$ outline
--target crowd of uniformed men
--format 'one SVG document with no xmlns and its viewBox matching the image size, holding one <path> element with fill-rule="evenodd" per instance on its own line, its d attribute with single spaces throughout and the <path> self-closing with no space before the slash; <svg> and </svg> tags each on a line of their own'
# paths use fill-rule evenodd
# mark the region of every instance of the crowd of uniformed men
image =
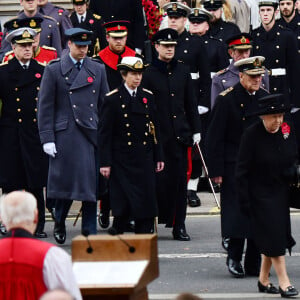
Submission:
<svg viewBox="0 0 300 300">
<path fill-rule="evenodd" d="M 141 0 L 73 0 L 72 14 L 46 0 L 20 0 L 21 9 L 18 15 L 3 24 L 0 53 L 0 92 L 1 106 L 0 129 L 0 185 L 3 193 L 24 189 L 31 192 L 37 199 L 39 214 L 38 226 L 35 235 L 44 239 L 45 205 L 55 219 L 54 236 L 58 243 L 64 243 L 66 238 L 65 220 L 73 200 L 82 201 L 82 233 L 94 235 L 97 231 L 97 199 L 101 199 L 98 221 L 101 227 L 108 228 L 110 211 L 114 217 L 113 226 L 114 232 L 121 233 L 133 228 L 136 233 L 149 233 L 154 231 L 154 218 L 158 215 L 158 222 L 174 229 L 172 233 L 175 240 L 188 241 L 190 237 L 185 228 L 186 206 L 200 206 L 201 202 L 196 193 L 203 166 L 197 148 L 192 146 L 200 143 L 215 188 L 221 187 L 221 212 L 223 245 L 228 251 L 228 269 L 236 277 L 242 276 L 244 271 L 240 267 L 245 238 L 248 238 L 245 266 L 246 274 L 257 274 L 259 270 L 259 254 L 248 235 L 248 219 L 240 210 L 235 187 L 235 169 L 237 153 L 243 131 L 255 121 L 251 113 L 256 109 L 259 98 L 269 93 L 282 93 L 293 108 L 286 117 L 293 121 L 300 141 L 300 86 L 297 82 L 300 66 L 300 19 L 296 0 L 247 0 L 241 1 L 209 0 L 172 2 L 165 0 L 157 1 L 157 13 L 162 13 L 160 28 L 149 42 L 148 31 L 151 20 L 147 19 Z M 2 223 L 1 234 L 7 231 Z M 232 17 L 232 22 L 228 21 L 228 15 Z"/>
</svg>

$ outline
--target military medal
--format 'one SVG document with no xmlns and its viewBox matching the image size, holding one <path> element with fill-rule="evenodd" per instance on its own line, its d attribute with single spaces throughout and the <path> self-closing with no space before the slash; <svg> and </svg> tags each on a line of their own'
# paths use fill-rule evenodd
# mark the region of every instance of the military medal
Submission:
<svg viewBox="0 0 300 300">
<path fill-rule="evenodd" d="M 286 139 L 289 137 L 290 130 L 290 126 L 285 122 L 281 125 L 281 129 L 283 136 L 283 138 Z"/>
</svg>

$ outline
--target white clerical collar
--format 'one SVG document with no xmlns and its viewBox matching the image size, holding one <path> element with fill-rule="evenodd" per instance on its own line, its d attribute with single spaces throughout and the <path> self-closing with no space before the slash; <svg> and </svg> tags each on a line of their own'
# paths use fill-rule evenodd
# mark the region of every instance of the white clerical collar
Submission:
<svg viewBox="0 0 300 300">
<path fill-rule="evenodd" d="M 136 96 L 137 93 L 137 88 L 133 90 L 130 88 L 128 86 L 125 82 L 124 85 L 127 90 L 132 97 L 134 92 Z"/>
</svg>

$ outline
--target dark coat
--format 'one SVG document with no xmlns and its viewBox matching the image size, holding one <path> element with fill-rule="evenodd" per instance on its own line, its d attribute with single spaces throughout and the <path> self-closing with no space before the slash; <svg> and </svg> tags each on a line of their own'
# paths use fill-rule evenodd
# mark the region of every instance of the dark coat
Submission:
<svg viewBox="0 0 300 300">
<path fill-rule="evenodd" d="M 69 11 L 61 7 L 54 5 L 50 2 L 48 1 L 44 6 L 39 8 L 39 12 L 43 15 L 51 17 L 57 21 L 57 23 L 61 37 L 62 49 L 67 48 L 67 40 L 68 40 L 64 33 L 68 29 L 72 28 L 73 27 L 71 21 L 69 17 Z"/>
<path fill-rule="evenodd" d="M 156 217 L 157 211 L 155 180 L 155 172 L 156 162 L 162 161 L 162 150 L 160 142 L 158 122 L 155 115 L 154 98 L 152 93 L 142 88 L 138 88 L 136 97 L 133 100 L 123 84 L 117 89 L 112 91 L 105 97 L 100 117 L 100 167 L 111 166 L 111 173 L 109 183 L 109 191 L 111 208 L 114 216 L 125 216 L 129 215 L 134 219 Z M 150 121 L 154 123 L 156 134 L 157 144 L 154 143 L 154 137 L 150 133 Z"/>
<path fill-rule="evenodd" d="M 108 91 L 105 71 L 103 65 L 86 57 L 79 72 L 68 55 L 64 55 L 62 59 L 53 61 L 46 67 L 40 90 L 38 108 L 39 131 L 42 144 L 52 142 L 56 144 L 57 153 L 55 158 L 49 157 L 48 198 L 54 198 L 76 200 L 96 201 L 96 163 L 95 159 L 98 141 L 99 109 L 102 103 L 104 96 Z"/>
<path fill-rule="evenodd" d="M 98 38 L 100 48 L 103 49 L 107 44 L 105 33 L 105 31 L 102 25 L 103 23 L 102 17 L 98 15 L 94 14 L 89 10 L 87 10 L 86 15 L 86 17 L 83 23 L 79 23 L 76 13 L 77 12 L 73 12 L 70 17 L 73 26 L 77 28 L 77 27 L 85 29 L 93 32 L 92 42 L 90 46 L 89 44 L 88 56 L 92 57 L 92 56 L 97 53 L 94 53 L 94 48 Z M 99 48 L 98 51 L 100 50 Z"/>
<path fill-rule="evenodd" d="M 268 32 L 261 26 L 252 32 L 253 44 L 253 55 L 257 56 L 258 55 L 266 57 L 264 64 L 267 69 L 285 68 L 287 76 L 270 76 L 270 93 L 284 93 L 290 100 L 294 104 L 298 106 L 300 105 L 299 96 L 300 92 L 299 88 L 298 75 L 300 67 L 299 62 L 299 57 L 297 50 L 296 39 L 291 30 L 282 27 L 281 25 L 275 24 L 272 29 Z"/>
<path fill-rule="evenodd" d="M 180 226 L 184 226 L 186 207 L 186 192 L 187 152 L 187 146 L 192 145 L 192 134 L 200 131 L 200 117 L 197 110 L 197 106 L 191 77 L 189 68 L 184 64 L 173 59 L 170 64 L 165 63 L 155 58 L 152 64 L 145 72 L 143 76 L 142 86 L 152 91 L 154 95 L 157 108 L 157 113 L 161 131 L 161 139 L 165 161 L 165 170 L 157 174 L 157 192 L 159 211 L 159 222 L 172 226 L 175 214 L 177 219 L 180 219 Z"/>
<path fill-rule="evenodd" d="M 0 120 L 0 166 L 0 186 L 4 188 L 12 189 L 34 189 L 46 186 L 48 167 L 48 160 L 46 154 L 44 154 L 39 138 L 36 113 L 37 107 L 37 96 L 44 70 L 44 66 L 34 60 L 31 60 L 28 70 L 24 70 L 16 58 L 14 58 L 8 62 L 1 65 L 0 70 L 0 98 L 3 104 Z"/>
<path fill-rule="evenodd" d="M 210 92 L 211 82 L 208 56 L 204 43 L 201 37 L 197 36 L 191 35 L 185 30 L 179 36 L 176 47 L 175 52 L 175 58 L 184 62 L 190 68 L 190 72 L 193 80 L 198 105 L 209 107 L 210 99 Z"/>
<path fill-rule="evenodd" d="M 257 99 L 268 94 L 265 90 L 260 89 L 254 96 L 250 96 L 240 83 L 231 88 L 227 89 L 218 96 L 217 100 L 212 112 L 211 119 L 206 138 L 206 149 L 208 173 L 211 178 L 220 176 L 224 177 L 221 190 L 221 216 L 222 236 L 240 238 L 249 236 L 249 220 L 241 214 L 236 192 L 236 188 L 234 176 L 238 151 L 242 134 L 248 126 L 258 121 L 258 117 L 246 116 L 252 112 L 257 110 Z"/>
<path fill-rule="evenodd" d="M 208 32 L 209 35 L 223 42 L 224 42 L 231 37 L 240 33 L 240 30 L 238 26 L 231 22 L 226 22 L 221 19 L 213 23 L 210 23 L 210 28 Z"/>
<path fill-rule="evenodd" d="M 128 29 L 128 37 L 127 42 L 128 46 L 133 49 L 137 48 L 144 49 L 144 42 L 146 39 L 146 35 L 144 27 L 144 22 L 142 2 L 139 0 L 90 0 L 90 9 L 94 12 L 99 15 L 103 18 L 104 22 L 110 21 L 113 17 L 114 20 L 128 20 L 131 22 Z"/>
<path fill-rule="evenodd" d="M 295 135 L 293 127 L 287 139 L 284 138 L 280 128 L 274 135 L 266 131 L 262 121 L 246 130 L 242 138 L 238 158 L 236 174 L 238 191 L 238 197 L 245 210 L 249 210 L 254 239 L 261 253 L 270 257 L 285 255 L 285 248 L 291 248 L 295 243 L 291 235 L 291 230 L 289 208 L 289 185 L 284 176 L 284 172 L 289 168 L 296 164 L 297 158 L 297 149 Z"/>
<path fill-rule="evenodd" d="M 55 48 L 57 52 L 58 57 L 60 57 L 62 52 L 61 39 L 61 38 L 58 26 L 56 20 L 50 17 L 38 13 L 33 17 L 38 17 L 43 19 L 43 21 L 41 25 L 42 30 L 40 36 L 40 45 L 43 46 L 49 46 Z M 11 50 L 11 44 L 9 43 L 4 39 L 2 42 L 0 53 L 0 60 L 2 61 L 3 58 L 5 54 L 6 53 Z M 18 16 L 18 18 L 27 18 L 27 17 L 24 12 L 21 12 Z M 7 33 L 5 29 L 4 33 L 4 37 Z"/>
</svg>

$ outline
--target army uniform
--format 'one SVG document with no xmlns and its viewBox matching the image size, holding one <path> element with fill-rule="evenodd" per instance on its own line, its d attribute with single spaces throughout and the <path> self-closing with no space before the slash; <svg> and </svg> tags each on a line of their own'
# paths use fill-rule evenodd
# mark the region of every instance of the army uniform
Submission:
<svg viewBox="0 0 300 300">
<path fill-rule="evenodd" d="M 94 14 L 89 10 L 87 10 L 85 20 L 81 23 L 79 23 L 78 16 L 77 18 L 76 12 L 73 12 L 70 17 L 73 27 L 77 27 L 85 29 L 94 32 L 94 37 L 93 35 L 92 43 L 89 47 L 88 54 L 88 56 L 92 57 L 92 56 L 96 55 L 99 50 L 104 48 L 107 44 L 105 36 L 105 33 L 102 26 L 103 22 L 103 21 L 100 15 Z M 97 45 L 96 48 L 98 50 L 97 52 L 93 51 L 95 50 L 95 45 Z"/>
<path fill-rule="evenodd" d="M 0 120 L 0 140 L 1 144 L 0 151 L 0 185 L 4 193 L 6 193 L 16 190 L 25 189 L 34 194 L 37 200 L 38 212 L 38 218 L 37 231 L 41 233 L 43 232 L 45 221 L 45 213 L 43 193 L 43 188 L 46 184 L 47 180 L 48 162 L 47 157 L 43 152 L 39 137 L 37 123 L 37 104 L 40 85 L 44 70 L 44 66 L 38 62 L 32 59 L 28 63 L 26 71 L 17 59 L 15 58 L 0 65 L 0 98 L 2 101 L 2 110 Z M 23 40 L 33 43 L 32 37 Z M 29 35 L 36 34 L 33 30 Z M 16 31 L 11 33 L 14 35 Z"/>
<path fill-rule="evenodd" d="M 155 117 L 154 98 L 152 92 L 140 87 L 137 88 L 136 94 L 133 98 L 123 84 L 119 88 L 114 90 L 106 95 L 102 108 L 100 116 L 100 141 L 99 145 L 100 151 L 100 167 L 111 166 L 111 174 L 109 178 L 109 187 L 110 203 L 114 220 L 114 226 L 118 233 L 123 233 L 124 229 L 129 217 L 135 221 L 135 233 L 151 233 L 153 226 L 153 221 L 157 213 L 155 174 L 156 162 L 163 161 L 159 135 L 158 125 Z M 155 135 L 151 133 L 151 122 L 155 127 Z M 121 226 L 120 220 L 124 219 Z M 149 219 L 150 223 L 145 225 L 148 221 Z"/>
<path fill-rule="evenodd" d="M 64 34 L 65 30 L 69 29 L 73 27 L 71 21 L 69 17 L 69 12 L 63 8 L 52 4 L 52 3 L 48 1 L 43 7 L 39 7 L 39 11 L 42 15 L 51 17 L 52 18 L 57 21 L 57 25 L 59 29 L 61 40 L 61 46 L 63 50 L 67 47 L 67 40 Z"/>
</svg>

